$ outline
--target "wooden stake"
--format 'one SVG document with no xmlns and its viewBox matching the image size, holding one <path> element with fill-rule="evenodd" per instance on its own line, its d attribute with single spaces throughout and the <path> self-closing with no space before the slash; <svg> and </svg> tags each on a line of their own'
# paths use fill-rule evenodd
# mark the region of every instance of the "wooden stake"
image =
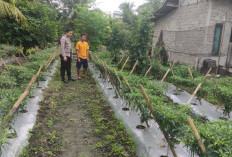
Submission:
<svg viewBox="0 0 232 157">
<path fill-rule="evenodd" d="M 123 70 L 125 66 L 129 59 L 129 58 L 128 56 L 124 64 L 121 69 L 121 72 Z"/>
<path fill-rule="evenodd" d="M 138 60 L 137 60 L 134 65 L 130 73 L 131 74 L 134 72 L 135 68 L 138 63 Z"/>
<path fill-rule="evenodd" d="M 47 64 L 46 68 L 46 72 L 51 63 L 55 58 L 58 54 L 61 47 L 59 46 L 57 50 L 56 50 Z"/>
<path fill-rule="evenodd" d="M 172 69 L 176 62 L 176 61 L 175 59 L 173 63 L 170 67 L 170 69 Z"/>
<path fill-rule="evenodd" d="M 146 72 L 144 76 L 144 77 L 149 73 L 152 68 L 152 66 L 150 66 L 148 70 Z"/>
<path fill-rule="evenodd" d="M 32 85 L 35 81 L 37 79 L 37 75 L 33 75 L 33 76 L 27 87 L 25 91 L 29 91 Z"/>
<path fill-rule="evenodd" d="M 115 55 L 114 55 L 111 60 L 111 63 L 115 57 Z"/>
<path fill-rule="evenodd" d="M 190 117 L 188 120 L 189 125 L 191 128 L 195 136 L 202 151 L 204 154 L 206 151 L 206 150 L 204 146 L 200 136 L 194 124 L 192 119 Z"/>
<path fill-rule="evenodd" d="M 47 61 L 44 60 L 37 72 L 36 76 L 37 74 L 37 78 L 38 77 L 44 65 L 44 63 Z"/>
<path fill-rule="evenodd" d="M 117 66 L 122 62 L 123 58 L 121 58 L 121 59 L 116 66 Z"/>
<path fill-rule="evenodd" d="M 108 81 L 110 81 L 110 77 L 107 69 L 106 63 L 102 61 L 102 65 L 105 71 L 106 75 Z"/>
<path fill-rule="evenodd" d="M 25 98 L 29 93 L 29 91 L 24 91 L 24 92 L 21 96 L 16 102 L 13 107 L 8 114 L 8 115 L 12 115 L 18 107 L 20 104 Z"/>
<path fill-rule="evenodd" d="M 119 82 L 121 87 L 123 87 L 122 83 L 120 79 L 116 70 L 115 68 L 114 70 L 115 74 Z"/>
<path fill-rule="evenodd" d="M 20 51 L 20 52 L 23 56 L 26 61 L 27 61 L 27 59 L 23 52 L 24 51 Z"/>
<path fill-rule="evenodd" d="M 89 51 L 90 55 L 92 59 L 95 59 L 91 51 Z"/>
<path fill-rule="evenodd" d="M 158 117 L 152 104 L 151 103 L 151 102 L 148 96 L 147 95 L 147 94 L 142 85 L 140 85 L 140 89 L 144 97 L 147 102 L 149 108 L 153 116 L 155 121 L 156 121 L 160 128 L 160 129 L 164 135 L 165 138 L 167 142 L 170 147 L 171 150 L 174 157 L 177 157 L 177 155 L 175 151 L 174 146 L 171 142 L 169 138 L 169 135 L 168 134 L 163 127 L 158 119 Z"/>
<path fill-rule="evenodd" d="M 133 93 L 132 89 L 129 84 L 125 77 L 123 76 L 122 76 L 126 84 L 130 90 L 131 93 Z"/>
<path fill-rule="evenodd" d="M 21 66 L 21 64 L 15 55 L 12 56 L 15 58 L 15 59 L 18 65 Z"/>
<path fill-rule="evenodd" d="M 190 67 L 188 67 L 188 71 L 190 75 L 190 79 L 194 82 L 194 80 Z"/>
<path fill-rule="evenodd" d="M 171 70 L 170 68 L 169 68 L 163 77 L 161 81 L 161 83 L 164 81 L 168 74 Z"/>
<path fill-rule="evenodd" d="M 209 73 L 211 72 L 212 68 L 210 68 L 207 73 L 204 77 L 202 81 L 200 82 L 192 95 L 188 101 L 187 104 L 190 104 L 191 101 L 197 93 L 201 86 L 204 81 Z"/>
<path fill-rule="evenodd" d="M 2 59 L 4 58 L 0 58 L 1 61 L 5 68 L 8 69 L 8 67 L 4 60 Z"/>
</svg>

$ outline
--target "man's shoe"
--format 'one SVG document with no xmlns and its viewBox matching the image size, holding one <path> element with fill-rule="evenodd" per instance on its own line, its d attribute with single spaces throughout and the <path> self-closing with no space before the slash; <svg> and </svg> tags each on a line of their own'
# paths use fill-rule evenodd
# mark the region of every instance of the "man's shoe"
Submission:
<svg viewBox="0 0 232 157">
<path fill-rule="evenodd" d="M 70 81 L 76 81 L 76 79 L 72 78 L 67 79 Z"/>
<path fill-rule="evenodd" d="M 62 79 L 63 83 L 67 83 L 69 82 L 65 79 Z"/>
</svg>

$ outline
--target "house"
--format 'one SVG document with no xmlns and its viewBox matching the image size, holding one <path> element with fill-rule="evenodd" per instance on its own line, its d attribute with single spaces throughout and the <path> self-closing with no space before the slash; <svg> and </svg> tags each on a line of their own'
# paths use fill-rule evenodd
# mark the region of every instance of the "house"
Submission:
<svg viewBox="0 0 232 157">
<path fill-rule="evenodd" d="M 161 43 L 163 44 L 167 54 L 170 61 L 174 61 L 175 60 L 182 64 L 188 64 L 192 65 L 199 70 L 203 65 L 203 61 L 206 59 L 214 59 L 217 64 L 219 59 L 219 65 L 227 68 L 232 67 L 232 0 L 165 0 L 161 8 L 154 13 L 155 17 L 153 18 L 154 24 L 153 46 L 152 53 L 155 47 Z"/>
</svg>

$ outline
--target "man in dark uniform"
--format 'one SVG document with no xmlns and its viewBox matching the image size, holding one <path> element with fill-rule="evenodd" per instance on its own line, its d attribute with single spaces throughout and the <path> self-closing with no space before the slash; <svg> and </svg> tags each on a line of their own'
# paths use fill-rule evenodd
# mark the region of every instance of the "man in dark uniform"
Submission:
<svg viewBox="0 0 232 157">
<path fill-rule="evenodd" d="M 70 38 L 72 35 L 72 29 L 68 29 L 70 28 L 66 29 L 66 34 L 60 39 L 61 49 L 60 55 L 61 61 L 61 65 L 60 72 L 62 80 L 64 83 L 68 83 L 69 80 L 74 81 L 76 80 L 71 77 L 71 62 L 73 58 L 72 53 L 71 42 Z M 65 71 L 67 71 L 68 79 L 67 81 L 65 78 Z"/>
</svg>

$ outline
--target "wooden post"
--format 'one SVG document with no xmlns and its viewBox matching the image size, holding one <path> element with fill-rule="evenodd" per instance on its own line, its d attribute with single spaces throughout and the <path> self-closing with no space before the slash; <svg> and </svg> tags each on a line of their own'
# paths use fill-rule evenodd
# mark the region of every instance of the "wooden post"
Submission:
<svg viewBox="0 0 232 157">
<path fill-rule="evenodd" d="M 15 59 L 18 65 L 21 66 L 21 64 L 15 55 L 12 56 L 15 58 Z"/>
<path fill-rule="evenodd" d="M 121 69 L 121 72 L 123 70 L 125 66 L 129 59 L 129 58 L 128 56 L 124 64 Z"/>
<path fill-rule="evenodd" d="M 194 80 L 190 67 L 188 65 L 188 71 L 190 75 L 190 79 L 194 82 Z"/>
<path fill-rule="evenodd" d="M 134 65 L 130 73 L 131 74 L 134 72 L 135 68 L 138 63 L 138 60 L 137 60 Z"/>
<path fill-rule="evenodd" d="M 4 60 L 2 59 L 4 58 L 0 58 L 1 61 L 5 68 L 8 69 L 8 67 Z"/>
<path fill-rule="evenodd" d="M 171 70 L 170 68 L 169 68 L 163 77 L 161 81 L 161 83 L 164 81 L 168 74 Z"/>
<path fill-rule="evenodd" d="M 121 87 L 123 87 L 122 83 L 120 79 L 116 70 L 115 68 L 114 70 L 115 74 L 119 82 Z"/>
<path fill-rule="evenodd" d="M 123 58 L 121 58 L 121 59 L 116 66 L 117 66 L 122 62 Z"/>
<path fill-rule="evenodd" d="M 188 118 L 188 121 L 189 125 L 191 128 L 195 136 L 202 151 L 204 154 L 206 151 L 206 150 L 204 146 L 200 136 L 194 124 L 192 119 L 190 118 Z"/>
<path fill-rule="evenodd" d="M 151 103 L 151 102 L 148 96 L 147 95 L 147 94 L 142 85 L 140 85 L 140 89 L 145 99 L 152 114 L 154 118 L 154 119 L 157 123 L 159 125 L 160 129 L 162 132 L 167 142 L 170 147 L 171 150 L 174 157 L 177 157 L 177 155 L 175 151 L 174 146 L 170 140 L 169 137 L 168 133 L 167 133 L 163 127 L 158 119 L 158 117 L 152 104 Z"/>
<path fill-rule="evenodd" d="M 144 77 L 149 73 L 152 68 L 152 66 L 150 66 L 148 70 L 146 72 L 144 76 Z"/>
<path fill-rule="evenodd" d="M 133 93 L 132 89 L 129 84 L 125 77 L 123 76 L 122 76 L 126 84 L 130 90 L 131 93 Z"/>
<path fill-rule="evenodd" d="M 204 81 L 209 73 L 211 72 L 212 68 L 210 68 L 207 73 L 204 77 L 203 79 L 199 84 L 190 98 L 187 103 L 188 104 L 190 104 L 191 101 L 197 93 L 201 86 Z"/>
</svg>

